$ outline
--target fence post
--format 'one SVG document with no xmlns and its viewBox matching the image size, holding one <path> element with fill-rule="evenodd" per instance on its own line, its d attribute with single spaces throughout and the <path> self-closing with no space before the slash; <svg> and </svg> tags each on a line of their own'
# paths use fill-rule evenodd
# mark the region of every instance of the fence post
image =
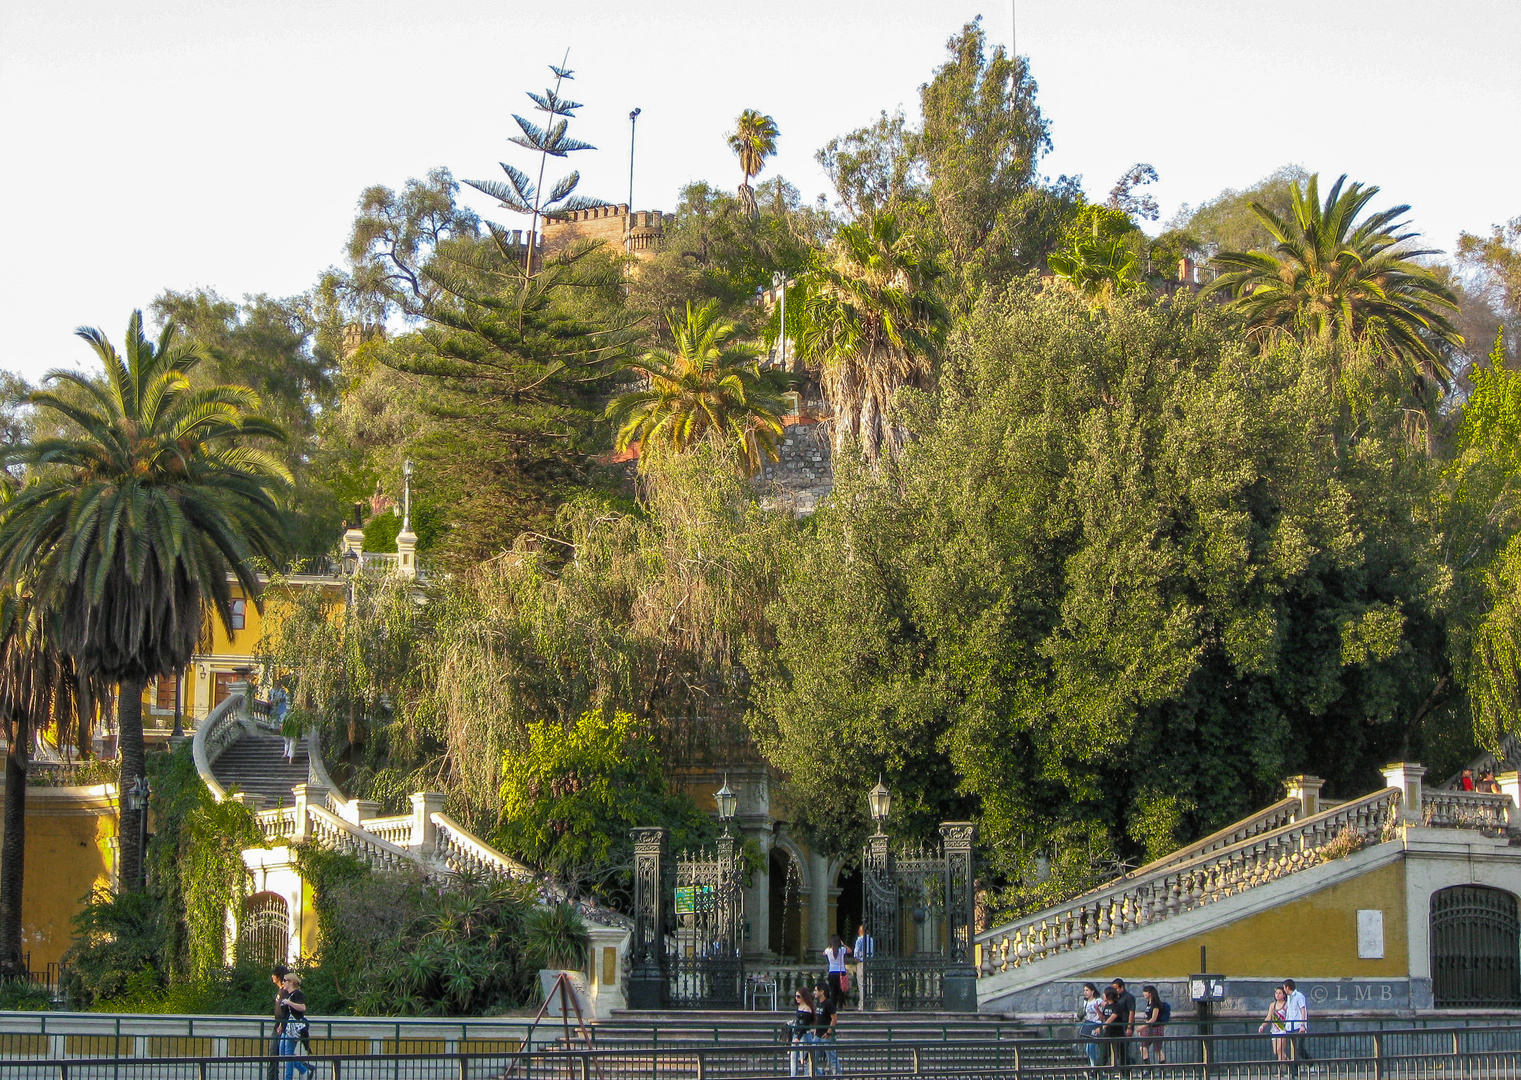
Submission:
<svg viewBox="0 0 1521 1080">
<path fill-rule="evenodd" d="M 1201 1051 L 1202 1073 L 1204 1080 L 1209 1080 L 1211 1073 L 1211 1040 L 1207 1038 L 1201 1038 Z"/>
<path fill-rule="evenodd" d="M 917 1076 L 922 1075 L 921 1049 L 916 1044 L 912 1049 L 912 1067 L 913 1075 Z"/>
<path fill-rule="evenodd" d="M 206 1059 L 202 1059 L 198 1064 L 198 1070 L 199 1080 L 208 1080 L 208 1067 L 209 1063 Z"/>
<path fill-rule="evenodd" d="M 590 1065 L 589 1056 L 586 1052 L 580 1055 L 580 1074 L 581 1080 L 590 1080 Z M 699 1075 L 701 1075 L 700 1066 L 699 1067 Z"/>
<path fill-rule="evenodd" d="M 1014 1072 L 1017 1080 L 1022 1077 L 1022 1064 L 1021 1047 L 1016 1043 L 1012 1046 L 1014 1061 Z"/>
<path fill-rule="evenodd" d="M 696 1055 L 696 1080 L 706 1080 L 706 1073 L 705 1066 L 706 1052 L 699 1048 Z"/>
<path fill-rule="evenodd" d="M 336 1057 L 332 1059 L 333 1076 L 333 1080 L 341 1080 L 341 1059 Z"/>
<path fill-rule="evenodd" d="M 458 1080 L 468 1080 L 469 1076 L 468 1060 L 468 1055 L 464 1054 L 460 1054 L 457 1059 L 458 1065 Z"/>
<path fill-rule="evenodd" d="M 1454 1028 L 1451 1033 L 1452 1041 L 1452 1056 L 1455 1058 L 1460 1055 L 1460 1033 L 1459 1029 Z"/>
<path fill-rule="evenodd" d="M 1374 1080 L 1382 1080 L 1383 1076 L 1382 1057 L 1382 1041 L 1381 1032 L 1375 1030 L 1372 1034 L 1372 1054 L 1374 1065 Z"/>
</svg>

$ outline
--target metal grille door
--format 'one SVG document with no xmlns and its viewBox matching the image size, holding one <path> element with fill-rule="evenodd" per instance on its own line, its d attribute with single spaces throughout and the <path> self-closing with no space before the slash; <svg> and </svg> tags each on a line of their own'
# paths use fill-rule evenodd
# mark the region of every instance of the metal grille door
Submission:
<svg viewBox="0 0 1521 1080">
<path fill-rule="evenodd" d="M 257 967 L 268 968 L 278 962 L 286 962 L 289 955 L 290 929 L 287 904 L 284 898 L 275 893 L 260 893 L 248 898 L 245 903 L 242 923 L 238 937 L 238 958 Z"/>
<path fill-rule="evenodd" d="M 1431 901 L 1430 931 L 1434 1005 L 1439 1008 L 1509 1008 L 1521 1005 L 1521 924 L 1516 897 L 1507 891 L 1476 885 L 1463 885 L 1437 891 Z"/>
<path fill-rule="evenodd" d="M 736 840 L 726 836 L 719 841 L 717 852 L 686 852 L 677 858 L 672 924 L 674 931 L 667 939 L 665 1005 L 676 1008 L 741 1009 L 744 1005 L 743 919 L 743 871 Z"/>
</svg>

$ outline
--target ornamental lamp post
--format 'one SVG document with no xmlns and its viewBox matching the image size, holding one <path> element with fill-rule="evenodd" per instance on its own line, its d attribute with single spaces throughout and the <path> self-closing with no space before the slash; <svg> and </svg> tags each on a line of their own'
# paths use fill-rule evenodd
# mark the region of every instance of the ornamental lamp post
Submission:
<svg viewBox="0 0 1521 1080">
<path fill-rule="evenodd" d="M 124 794 L 127 808 L 138 815 L 139 856 L 137 880 L 135 886 L 139 891 L 145 887 L 148 808 L 151 795 L 151 789 L 146 776 L 139 776 Z"/>
<path fill-rule="evenodd" d="M 414 463 L 408 458 L 402 465 L 402 471 L 404 483 L 403 516 L 402 532 L 410 532 L 410 483 L 414 470 Z"/>
<path fill-rule="evenodd" d="M 723 785 L 715 795 L 719 820 L 724 823 L 725 836 L 729 835 L 729 823 L 734 819 L 737 808 L 737 794 L 729 788 L 726 773 Z"/>
<path fill-rule="evenodd" d="M 879 776 L 878 783 L 871 789 L 868 795 L 871 816 L 877 827 L 877 835 L 884 835 L 884 823 L 890 813 L 891 801 L 891 795 Z"/>
</svg>

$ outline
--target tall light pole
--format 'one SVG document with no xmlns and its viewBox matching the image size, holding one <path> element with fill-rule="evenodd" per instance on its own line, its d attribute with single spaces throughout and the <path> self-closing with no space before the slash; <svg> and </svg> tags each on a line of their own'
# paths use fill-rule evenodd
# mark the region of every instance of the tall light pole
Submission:
<svg viewBox="0 0 1521 1080">
<path fill-rule="evenodd" d="M 631 129 L 628 206 L 631 213 L 634 205 L 633 199 L 634 159 L 636 121 L 642 110 L 636 107 L 629 114 Z"/>
</svg>

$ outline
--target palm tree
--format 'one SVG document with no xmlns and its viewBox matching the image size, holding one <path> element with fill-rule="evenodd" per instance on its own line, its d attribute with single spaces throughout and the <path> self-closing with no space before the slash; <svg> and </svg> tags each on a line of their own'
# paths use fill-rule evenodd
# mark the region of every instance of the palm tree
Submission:
<svg viewBox="0 0 1521 1080">
<path fill-rule="evenodd" d="M 1224 271 L 1206 290 L 1227 292 L 1247 319 L 1251 333 L 1260 337 L 1284 334 L 1327 342 L 1337 339 L 1369 343 L 1386 357 L 1409 365 L 1446 389 L 1453 376 L 1440 351 L 1441 345 L 1462 346 L 1463 340 L 1447 316 L 1458 309 L 1454 293 L 1415 258 L 1439 253 L 1412 245 L 1419 233 L 1400 231 L 1407 223 L 1397 220 L 1410 209 L 1402 204 L 1355 221 L 1380 188 L 1353 183 L 1343 191 L 1346 175 L 1340 176 L 1321 203 L 1315 174 L 1291 191 L 1291 215 L 1285 220 L 1259 203 L 1250 206 L 1276 242 L 1269 251 L 1223 252 L 1212 261 Z"/>
<path fill-rule="evenodd" d="M 766 459 L 778 460 L 777 439 L 783 429 L 780 417 L 785 404 L 771 380 L 758 370 L 756 349 L 735 342 L 736 326 L 719 317 L 716 300 L 697 308 L 687 302 L 684 321 L 674 309 L 667 317 L 675 349 L 654 349 L 626 366 L 644 377 L 646 386 L 619 396 L 608 406 L 605 416 L 618 424 L 616 448 L 620 451 L 639 441 L 641 471 L 667 454 L 684 454 L 705 440 L 732 443 L 739 447 L 749 473 L 754 476 Z"/>
<path fill-rule="evenodd" d="M 748 181 L 763 170 L 766 159 L 775 155 L 779 131 L 772 117 L 747 108 L 738 117 L 735 132 L 728 137 L 728 144 L 738 157 L 744 176 L 737 193 L 741 206 L 750 217 L 758 213 L 754 192 Z"/>
<path fill-rule="evenodd" d="M 282 430 L 256 413 L 259 398 L 248 388 L 222 385 L 191 389 L 189 374 L 202 355 L 177 339 L 172 323 L 153 342 L 144 337 L 140 310 L 129 319 L 123 358 L 98 329 L 79 329 L 105 367 L 100 381 L 76 372 L 50 371 L 45 381 L 60 388 L 34 393 L 29 402 L 65 422 L 64 434 L 13 446 L 5 462 L 30 467 L 31 479 L 0 512 L 0 581 L 29 580 L 38 603 L 58 611 L 58 644 L 83 671 L 120 684 L 118 718 L 123 789 L 145 773 L 140 700 L 148 678 L 175 675 L 186 665 L 201 633 L 208 605 L 230 630 L 232 620 L 230 574 L 257 604 L 261 593 L 254 558 L 277 562 L 283 529 L 275 493 L 290 483 L 290 474 L 279 458 L 248 440 L 283 440 Z M 121 812 L 119 880 L 130 888 L 140 871 L 137 811 Z"/>
<path fill-rule="evenodd" d="M 933 373 L 933 363 L 947 325 L 947 313 L 931 291 L 942 270 L 925 252 L 918 236 L 901 228 L 896 214 L 883 213 L 868 222 L 842 225 L 828 249 L 818 255 L 807 279 L 799 357 L 820 372 L 821 386 L 834 414 L 833 442 L 837 454 L 853 441 L 867 461 L 876 463 L 884 451 L 895 455 L 903 446 L 908 433 L 890 421 L 890 409 L 897 392 L 907 386 L 927 386 Z"/>
<path fill-rule="evenodd" d="M 0 978 L 27 974 L 22 951 L 22 907 L 24 887 L 25 819 L 28 757 L 34 733 L 52 721 L 63 732 L 73 710 L 78 709 L 81 687 L 72 660 L 57 648 L 56 614 L 33 605 L 27 587 L 13 584 L 0 593 L 0 719 L 7 741 L 5 776 L 4 834 L 0 847 Z"/>
</svg>

